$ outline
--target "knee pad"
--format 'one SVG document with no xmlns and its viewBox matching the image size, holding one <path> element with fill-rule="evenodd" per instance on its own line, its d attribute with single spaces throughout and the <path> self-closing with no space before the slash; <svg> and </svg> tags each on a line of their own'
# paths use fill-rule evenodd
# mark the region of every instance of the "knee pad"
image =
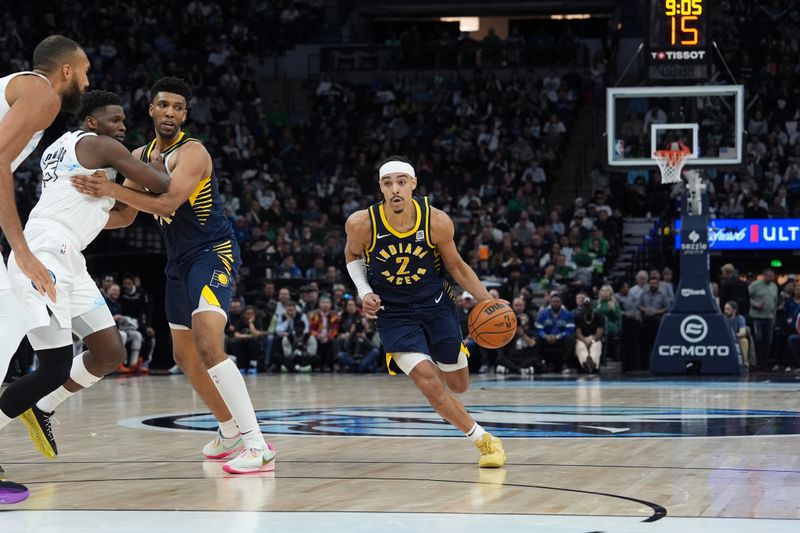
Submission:
<svg viewBox="0 0 800 533">
<path fill-rule="evenodd" d="M 65 383 L 69 379 L 72 366 L 73 354 L 72 345 L 58 348 L 39 350 L 37 353 L 40 364 L 39 370 L 42 374 L 41 383 L 46 384 L 54 390 Z"/>
</svg>

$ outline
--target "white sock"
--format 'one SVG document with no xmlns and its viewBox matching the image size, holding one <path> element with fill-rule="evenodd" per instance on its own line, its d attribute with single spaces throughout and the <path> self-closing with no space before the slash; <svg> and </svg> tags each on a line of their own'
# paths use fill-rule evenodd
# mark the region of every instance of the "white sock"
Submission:
<svg viewBox="0 0 800 533">
<path fill-rule="evenodd" d="M 7 425 L 13 420 L 0 410 L 0 429 L 4 428 Z"/>
<path fill-rule="evenodd" d="M 486 432 L 478 423 L 475 423 L 468 433 L 466 433 L 467 438 L 474 443 L 480 441 L 482 437 Z"/>
<path fill-rule="evenodd" d="M 226 358 L 224 361 L 209 369 L 208 372 L 220 393 L 226 405 L 230 411 L 244 439 L 247 448 L 265 448 L 266 444 L 261 433 L 244 380 L 236 365 L 230 358 Z"/>
<path fill-rule="evenodd" d="M 237 426 L 235 421 L 232 417 L 230 420 L 223 422 L 219 422 L 219 429 L 220 433 L 223 438 L 233 438 L 239 435 L 240 433 L 238 426 Z"/>
<path fill-rule="evenodd" d="M 36 403 L 36 407 L 42 411 L 49 414 L 54 412 L 57 407 L 64 401 L 74 394 L 74 393 L 67 390 L 64 386 L 60 386 L 60 387 L 43 398 Z"/>
</svg>

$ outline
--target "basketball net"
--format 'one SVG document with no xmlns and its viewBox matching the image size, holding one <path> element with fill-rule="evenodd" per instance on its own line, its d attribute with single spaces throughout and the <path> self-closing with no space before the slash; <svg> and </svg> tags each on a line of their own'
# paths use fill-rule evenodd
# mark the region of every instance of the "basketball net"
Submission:
<svg viewBox="0 0 800 533">
<path fill-rule="evenodd" d="M 682 143 L 672 143 L 673 147 L 677 145 L 678 149 L 673 149 L 657 150 L 653 153 L 653 157 L 658 165 L 662 178 L 661 184 L 673 184 L 681 182 L 681 174 L 688 157 L 691 153 L 690 149 Z"/>
</svg>

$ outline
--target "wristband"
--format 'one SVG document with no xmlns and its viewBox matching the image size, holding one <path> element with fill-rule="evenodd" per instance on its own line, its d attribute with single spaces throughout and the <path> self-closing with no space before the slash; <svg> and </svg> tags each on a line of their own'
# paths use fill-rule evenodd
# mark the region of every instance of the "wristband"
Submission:
<svg viewBox="0 0 800 533">
<path fill-rule="evenodd" d="M 353 281 L 359 296 L 363 300 L 366 295 L 374 292 L 367 279 L 366 265 L 363 257 L 350 262 L 346 264 L 350 276 Z"/>
</svg>

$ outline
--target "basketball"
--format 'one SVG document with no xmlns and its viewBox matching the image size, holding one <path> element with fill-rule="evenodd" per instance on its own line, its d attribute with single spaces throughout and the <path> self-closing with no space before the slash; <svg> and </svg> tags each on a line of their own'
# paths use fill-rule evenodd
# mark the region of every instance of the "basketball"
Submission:
<svg viewBox="0 0 800 533">
<path fill-rule="evenodd" d="M 492 299 L 478 303 L 472 310 L 468 318 L 468 331 L 470 336 L 481 346 L 485 348 L 494 349 L 504 346 L 514 338 L 517 327 L 517 320 L 513 309 L 507 304 L 500 300 Z"/>
</svg>

